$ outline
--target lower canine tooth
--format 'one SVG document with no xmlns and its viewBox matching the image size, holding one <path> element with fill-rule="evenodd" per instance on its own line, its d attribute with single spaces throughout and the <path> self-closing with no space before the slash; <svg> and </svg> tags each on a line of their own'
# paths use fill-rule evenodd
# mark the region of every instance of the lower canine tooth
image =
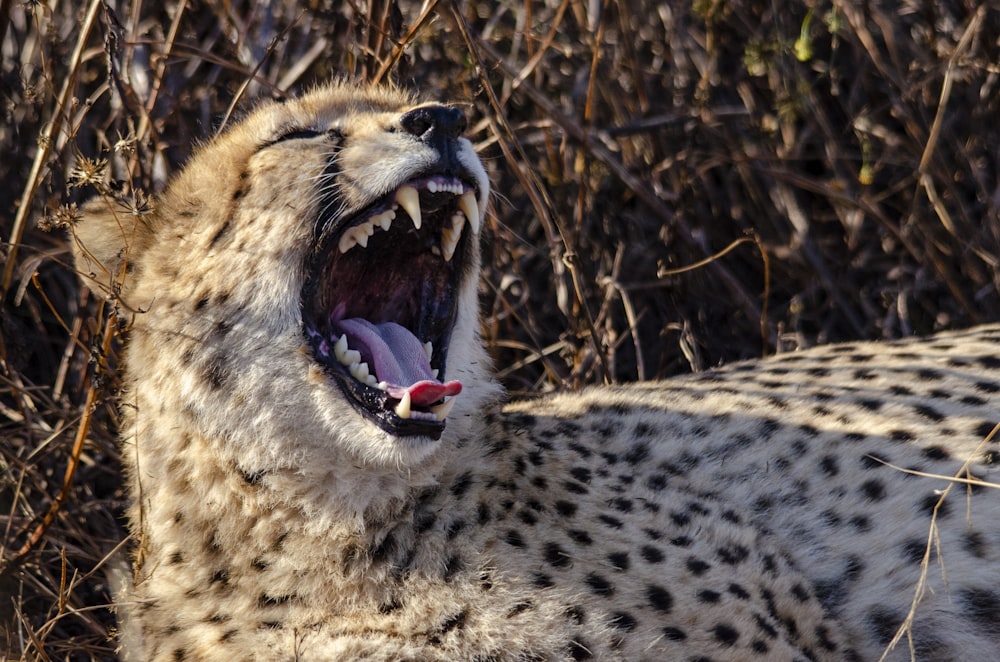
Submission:
<svg viewBox="0 0 1000 662">
<path fill-rule="evenodd" d="M 407 419 L 410 417 L 411 403 L 411 398 L 409 393 L 407 392 L 396 406 L 395 408 L 395 412 L 400 418 Z"/>
<path fill-rule="evenodd" d="M 419 195 L 416 189 L 410 185 L 405 185 L 398 190 L 396 194 L 396 200 L 399 204 L 410 216 L 416 229 L 420 229 L 422 221 L 421 212 L 419 202 Z"/>
<path fill-rule="evenodd" d="M 461 195 L 459 202 L 459 206 L 469 221 L 471 225 L 473 233 L 478 235 L 480 231 L 480 216 L 476 197 L 474 191 L 467 191 Z"/>
<path fill-rule="evenodd" d="M 431 410 L 438 421 L 443 421 L 447 418 L 455 403 L 455 397 L 452 397 L 436 407 L 432 407 Z"/>
</svg>

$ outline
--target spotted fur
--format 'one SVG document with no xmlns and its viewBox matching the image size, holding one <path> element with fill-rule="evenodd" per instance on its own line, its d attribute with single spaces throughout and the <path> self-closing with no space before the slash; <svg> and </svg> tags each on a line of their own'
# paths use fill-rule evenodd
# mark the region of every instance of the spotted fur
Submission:
<svg viewBox="0 0 1000 662">
<path fill-rule="evenodd" d="M 400 119 L 416 102 L 399 92 L 331 85 L 284 104 L 266 103 L 198 153 L 148 216 L 125 216 L 104 205 L 91 206 L 75 237 L 78 266 L 93 287 L 115 292 L 132 316 L 122 404 L 122 454 L 128 464 L 136 582 L 121 599 L 126 657 L 142 660 L 877 660 L 916 604 L 912 625 L 887 659 L 951 660 L 1000 659 L 1000 492 L 987 486 L 949 483 L 948 476 L 997 482 L 997 442 L 982 443 L 1000 419 L 1000 325 L 894 343 L 836 345 L 733 366 L 666 382 L 606 388 L 504 404 L 477 336 L 476 285 L 478 250 L 472 250 L 462 278 L 447 371 L 464 385 L 440 439 L 395 436 L 359 415 L 315 359 L 302 329 L 301 295 L 318 217 L 362 207 L 405 181 L 435 155 L 433 147 L 400 129 Z M 471 172 L 483 173 L 467 141 L 456 141 L 457 153 Z"/>
</svg>

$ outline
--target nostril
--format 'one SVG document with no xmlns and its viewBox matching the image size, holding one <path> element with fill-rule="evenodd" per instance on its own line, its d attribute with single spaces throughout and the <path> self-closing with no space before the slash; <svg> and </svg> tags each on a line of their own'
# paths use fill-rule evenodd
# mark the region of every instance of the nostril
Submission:
<svg viewBox="0 0 1000 662">
<path fill-rule="evenodd" d="M 440 105 L 431 105 L 417 108 L 406 113 L 400 119 L 401 126 L 407 132 L 426 141 L 442 137 L 457 137 L 465 131 L 467 124 L 464 114 L 458 109 L 453 107 Z"/>
</svg>

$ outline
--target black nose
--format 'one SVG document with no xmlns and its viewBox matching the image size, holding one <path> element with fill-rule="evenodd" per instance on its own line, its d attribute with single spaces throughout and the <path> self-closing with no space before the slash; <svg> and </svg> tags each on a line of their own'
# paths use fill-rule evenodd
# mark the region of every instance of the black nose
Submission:
<svg viewBox="0 0 1000 662">
<path fill-rule="evenodd" d="M 429 144 L 444 140 L 456 138 L 465 132 L 467 124 L 464 114 L 455 107 L 439 105 L 429 105 L 417 108 L 406 113 L 400 118 L 400 124 L 405 131 Z"/>
</svg>

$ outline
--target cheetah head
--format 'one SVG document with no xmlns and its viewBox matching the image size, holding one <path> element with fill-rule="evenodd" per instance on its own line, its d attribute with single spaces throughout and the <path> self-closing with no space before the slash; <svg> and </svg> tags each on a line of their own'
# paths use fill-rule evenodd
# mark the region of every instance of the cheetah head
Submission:
<svg viewBox="0 0 1000 662">
<path fill-rule="evenodd" d="M 480 232 L 489 193 L 488 176 L 464 133 L 464 114 L 454 106 L 417 103 L 398 91 L 333 84 L 284 103 L 266 102 L 200 150 L 146 216 L 124 215 L 105 199 L 91 205 L 75 232 L 78 268 L 115 294 L 135 315 L 126 364 L 136 391 L 149 388 L 149 399 L 195 417 L 200 427 L 237 448 L 314 458 L 302 448 L 339 446 L 367 462 L 411 464 L 430 452 L 449 428 L 452 434 L 469 434 L 460 424 L 496 389 L 484 371 L 487 361 L 478 338 L 477 284 Z M 147 375 L 157 373 L 155 387 Z"/>
</svg>

